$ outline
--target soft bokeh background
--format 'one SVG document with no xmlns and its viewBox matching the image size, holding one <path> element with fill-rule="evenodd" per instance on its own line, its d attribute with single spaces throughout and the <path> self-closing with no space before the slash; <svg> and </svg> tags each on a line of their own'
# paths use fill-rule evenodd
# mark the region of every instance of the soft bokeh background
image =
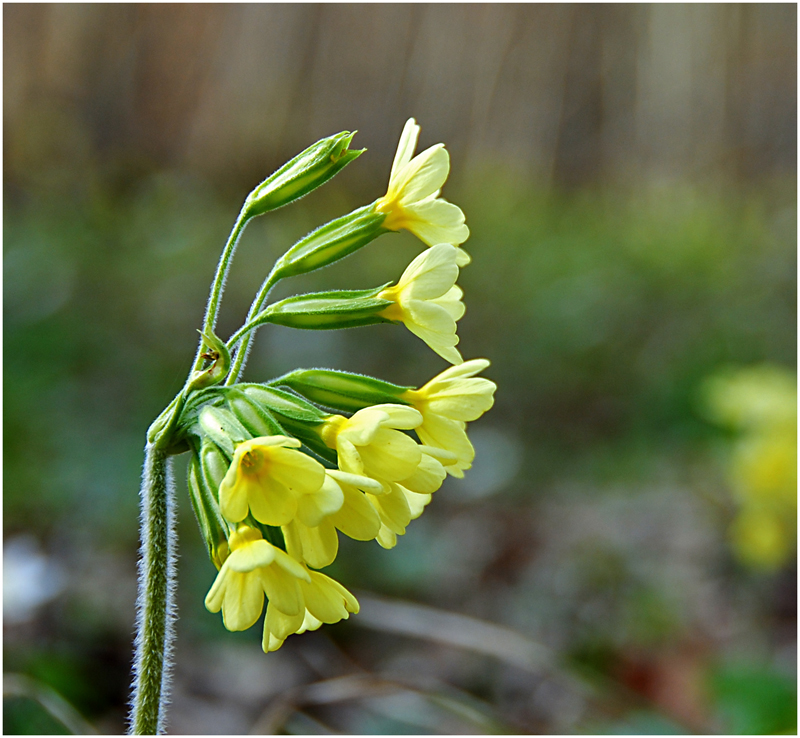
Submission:
<svg viewBox="0 0 800 738">
<path fill-rule="evenodd" d="M 179 614 L 172 733 L 794 732 L 796 720 L 796 226 L 796 9 L 795 5 L 307 5 L 4 5 L 4 538 L 5 733 L 124 730 L 134 612 L 138 482 L 145 428 L 179 387 L 189 367 L 216 258 L 245 194 L 276 167 L 317 138 L 348 128 L 369 151 L 320 191 L 252 225 L 243 239 L 225 295 L 220 331 L 236 329 L 272 260 L 314 226 L 383 194 L 399 130 L 412 114 L 422 126 L 421 146 L 446 141 L 453 166 L 444 194 L 467 212 L 473 264 L 461 274 L 468 310 L 458 329 L 465 357 L 487 356 L 498 388 L 495 408 L 471 428 L 478 460 L 463 482 L 448 481 L 394 551 L 347 541 L 331 572 L 361 596 L 363 613 L 342 624 L 290 639 L 276 655 L 261 654 L 259 628 L 232 635 L 201 604 L 216 571 L 205 557 L 183 484 L 185 460 L 178 459 L 180 514 Z M 269 328 L 260 333 L 246 374 L 254 382 L 298 366 L 329 366 L 419 385 L 445 365 L 404 329 L 378 326 L 336 334 Z M 347 261 L 281 289 L 364 288 L 396 278 L 421 246 L 405 234 L 386 236 Z"/>
</svg>

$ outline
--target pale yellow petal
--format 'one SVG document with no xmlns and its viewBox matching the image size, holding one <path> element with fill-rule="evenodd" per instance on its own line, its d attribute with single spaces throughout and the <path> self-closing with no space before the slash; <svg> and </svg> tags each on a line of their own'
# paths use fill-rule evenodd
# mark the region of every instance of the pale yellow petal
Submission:
<svg viewBox="0 0 800 738">
<path fill-rule="evenodd" d="M 261 479 L 258 491 L 251 494 L 249 500 L 251 513 L 256 520 L 266 525 L 279 526 L 287 524 L 295 517 L 297 510 L 297 497 L 291 490 L 274 478 L 264 474 Z"/>
<path fill-rule="evenodd" d="M 416 156 L 407 164 L 397 171 L 395 179 L 391 183 L 393 189 L 397 194 L 399 205 L 404 208 L 407 204 L 416 202 L 437 194 L 447 178 L 450 169 L 449 154 L 442 143 L 430 147 Z"/>
<path fill-rule="evenodd" d="M 427 453 L 423 453 L 419 464 L 413 475 L 401 481 L 402 486 L 413 492 L 421 494 L 431 494 L 440 488 L 446 476 L 446 472 L 444 467 L 441 462 Z"/>
<path fill-rule="evenodd" d="M 275 559 L 276 554 L 280 550 L 265 540 L 261 539 L 255 541 L 249 542 L 233 550 L 229 555 L 224 566 L 233 571 L 240 572 L 251 572 L 258 568 L 270 565 Z"/>
<path fill-rule="evenodd" d="M 387 429 L 381 429 L 371 444 L 360 448 L 360 455 L 368 475 L 379 480 L 389 482 L 402 480 L 413 473 L 420 461 L 421 453 L 416 443 L 408 436 L 399 431 Z"/>
<path fill-rule="evenodd" d="M 441 243 L 447 243 L 458 246 L 469 238 L 469 229 L 465 223 L 465 216 L 459 207 L 441 198 L 429 198 L 419 202 L 411 203 L 404 206 L 404 226 L 426 244 L 430 246 Z M 458 259 L 463 261 L 463 256 L 457 255 Z"/>
<path fill-rule="evenodd" d="M 417 144 L 420 128 L 416 123 L 415 118 L 409 118 L 404 126 L 393 162 L 390 177 L 390 183 L 397 178 L 398 173 L 404 166 L 410 162 Z"/>
<path fill-rule="evenodd" d="M 330 517 L 330 522 L 347 536 L 355 540 L 366 541 L 374 539 L 380 528 L 380 519 L 376 510 L 369 502 L 363 493 L 349 485 L 343 485 L 343 490 L 345 497 L 345 501 L 341 510 Z"/>
<path fill-rule="evenodd" d="M 380 546 L 386 549 L 391 549 L 395 547 L 397 542 L 397 535 L 389 529 L 386 525 L 382 525 L 376 539 Z"/>
<path fill-rule="evenodd" d="M 326 475 L 325 481 L 316 493 L 302 495 L 298 500 L 297 516 L 301 522 L 308 526 L 313 527 L 319 525 L 325 517 L 332 514 L 340 509 L 344 501 L 344 495 L 338 483 L 330 475 Z"/>
<path fill-rule="evenodd" d="M 287 615 L 279 610 L 271 601 L 267 607 L 267 612 L 265 620 L 265 632 L 268 631 L 278 640 L 282 641 L 290 635 L 296 633 L 303 624 L 305 612 L 301 612 L 291 616 Z"/>
<path fill-rule="evenodd" d="M 326 518 L 319 526 L 311 527 L 298 523 L 297 528 L 302 543 L 303 559 L 309 566 L 316 568 L 322 568 L 331 564 L 335 559 L 338 552 L 338 537 L 333 522 Z"/>
<path fill-rule="evenodd" d="M 303 610 L 303 600 L 298 579 L 274 565 L 257 571 L 261 578 L 263 588 L 270 602 L 278 609 L 287 615 L 295 615 Z"/>
<path fill-rule="evenodd" d="M 263 608 L 264 594 L 258 573 L 253 572 L 243 573 L 231 571 L 228 576 L 222 606 L 224 626 L 231 631 L 239 631 L 244 630 L 252 626 L 260 616 Z"/>
</svg>

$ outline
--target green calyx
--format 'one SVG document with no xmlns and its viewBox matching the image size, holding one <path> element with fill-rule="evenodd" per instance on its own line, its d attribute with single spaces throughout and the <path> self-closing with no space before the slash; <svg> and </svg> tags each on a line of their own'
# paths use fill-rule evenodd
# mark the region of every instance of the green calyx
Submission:
<svg viewBox="0 0 800 738">
<path fill-rule="evenodd" d="M 304 369 L 294 371 L 270 382 L 271 386 L 277 385 L 288 387 L 312 402 L 344 412 L 354 412 L 369 406 L 388 403 L 401 404 L 409 404 L 403 397 L 404 393 L 413 388 L 394 384 L 368 376 L 336 370 L 318 369 Z"/>
<path fill-rule="evenodd" d="M 317 142 L 293 158 L 256 187 L 246 199 L 243 210 L 246 217 L 251 218 L 276 209 L 306 195 L 330 179 L 365 150 L 352 150 L 348 148 L 356 132 L 345 131 Z"/>
<path fill-rule="evenodd" d="M 295 244 L 280 258 L 275 267 L 275 275 L 280 278 L 299 275 L 318 269 L 345 257 L 366 245 L 383 233 L 389 231 L 381 227 L 387 215 L 376 211 L 375 202 L 334 220 L 316 229 Z"/>
<path fill-rule="evenodd" d="M 376 296 L 388 285 L 383 285 L 377 288 L 366 290 L 321 292 L 294 296 L 273 304 L 254 319 L 252 324 L 271 323 L 301 329 L 324 330 L 361 326 L 390 321 L 379 314 L 393 303 Z"/>
</svg>

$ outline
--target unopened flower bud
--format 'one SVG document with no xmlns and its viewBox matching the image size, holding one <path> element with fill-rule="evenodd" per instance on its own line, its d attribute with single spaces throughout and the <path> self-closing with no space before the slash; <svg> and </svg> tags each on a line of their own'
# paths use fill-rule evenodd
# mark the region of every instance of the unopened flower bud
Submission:
<svg viewBox="0 0 800 738">
<path fill-rule="evenodd" d="M 412 388 L 397 385 L 367 376 L 340 371 L 319 369 L 294 371 L 280 378 L 279 383 L 297 392 L 313 402 L 345 412 L 354 412 L 366 407 L 388 403 L 406 404 L 403 394 Z"/>
<path fill-rule="evenodd" d="M 246 201 L 243 209 L 247 217 L 254 217 L 278 208 L 302 197 L 323 184 L 335 175 L 351 161 L 359 156 L 365 150 L 349 150 L 349 145 L 355 133 L 345 131 L 319 141 L 289 161 L 260 184 L 251 192 Z"/>
<path fill-rule="evenodd" d="M 253 322 L 266 322 L 295 328 L 319 330 L 347 328 L 391 321 L 381 315 L 392 303 L 376 296 L 386 285 L 375 289 L 352 291 L 334 291 L 299 295 L 288 298 L 272 305 Z"/>
</svg>

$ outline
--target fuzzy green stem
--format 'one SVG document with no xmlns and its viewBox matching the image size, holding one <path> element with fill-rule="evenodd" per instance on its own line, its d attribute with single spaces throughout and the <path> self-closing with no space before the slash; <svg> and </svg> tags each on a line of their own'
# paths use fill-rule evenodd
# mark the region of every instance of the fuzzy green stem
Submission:
<svg viewBox="0 0 800 738">
<path fill-rule="evenodd" d="M 242 233 L 251 216 L 247 215 L 245 204 L 239 214 L 220 258 L 214 280 L 211 287 L 203 327 L 203 333 L 212 333 L 215 326 L 220 303 L 231 261 Z M 202 366 L 203 362 L 201 357 L 204 341 L 201 337 L 191 374 Z"/>
<path fill-rule="evenodd" d="M 130 735 L 155 735 L 164 733 L 176 612 L 174 597 L 176 561 L 176 540 L 174 502 L 174 487 L 169 459 L 165 452 L 148 443 L 146 447 L 141 492 L 141 556 L 139 562 L 139 589 L 137 601 L 137 610 L 132 709 L 130 719 Z"/>
<path fill-rule="evenodd" d="M 270 291 L 280 278 L 276 276 L 276 266 L 272 270 L 264 281 L 250 308 L 243 328 L 236 332 L 227 343 L 230 351 L 242 334 L 246 332 L 237 350 L 234 362 L 226 383 L 230 385 L 236 382 L 244 368 L 255 328 L 244 330 L 256 314 L 262 309 Z"/>
</svg>

